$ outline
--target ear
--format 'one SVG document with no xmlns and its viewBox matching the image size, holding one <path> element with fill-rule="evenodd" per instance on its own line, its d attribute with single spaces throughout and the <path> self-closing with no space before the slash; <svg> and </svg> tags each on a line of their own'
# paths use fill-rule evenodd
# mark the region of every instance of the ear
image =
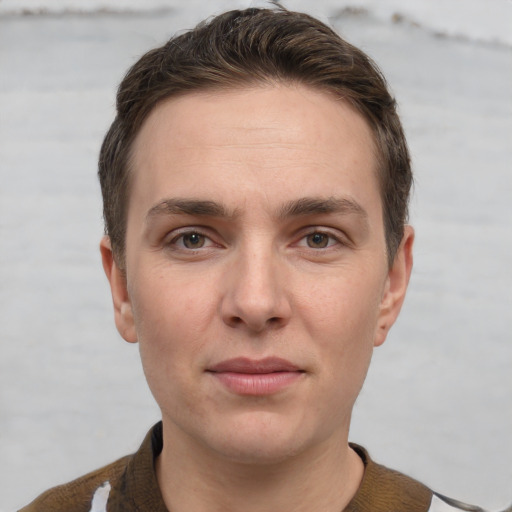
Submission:
<svg viewBox="0 0 512 512">
<path fill-rule="evenodd" d="M 116 327 L 123 338 L 130 343 L 136 343 L 137 339 L 131 303 L 127 287 L 126 277 L 124 273 L 118 266 L 115 260 L 112 249 L 109 236 L 104 236 L 100 243 L 100 249 L 104 271 L 110 284 L 111 291 L 113 302 Z"/>
<path fill-rule="evenodd" d="M 374 346 L 379 346 L 383 344 L 391 327 L 395 322 L 398 316 L 405 298 L 406 292 L 410 277 L 413 264 L 413 256 L 412 251 L 414 239 L 414 229 L 410 226 L 405 226 L 404 233 L 401 243 L 398 249 L 391 267 L 389 269 L 380 306 L 379 316 L 375 335 Z"/>
</svg>

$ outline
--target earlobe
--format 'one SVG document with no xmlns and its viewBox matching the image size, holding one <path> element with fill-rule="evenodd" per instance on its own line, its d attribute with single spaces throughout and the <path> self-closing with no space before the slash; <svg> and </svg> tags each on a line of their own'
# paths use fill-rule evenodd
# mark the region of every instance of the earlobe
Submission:
<svg viewBox="0 0 512 512">
<path fill-rule="evenodd" d="M 100 249 L 102 260 L 104 270 L 110 285 L 114 309 L 114 313 L 116 326 L 119 332 L 124 339 L 131 343 L 137 342 L 137 338 L 136 333 L 131 303 L 127 287 L 126 276 L 116 263 L 113 253 L 110 240 L 108 236 L 104 236 L 100 243 Z"/>
<path fill-rule="evenodd" d="M 380 306 L 380 311 L 375 335 L 374 346 L 379 346 L 383 344 L 391 327 L 395 322 L 400 312 L 406 293 L 413 265 L 413 255 L 412 251 L 414 239 L 414 229 L 410 226 L 405 226 L 403 238 L 395 256 L 393 263 L 389 270 Z"/>
</svg>

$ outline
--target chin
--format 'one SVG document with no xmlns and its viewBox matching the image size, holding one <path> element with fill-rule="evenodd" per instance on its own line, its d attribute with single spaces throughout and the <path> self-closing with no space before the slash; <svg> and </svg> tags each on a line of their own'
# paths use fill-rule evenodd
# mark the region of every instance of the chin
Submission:
<svg viewBox="0 0 512 512">
<path fill-rule="evenodd" d="M 252 418 L 244 422 L 238 422 L 230 428 L 226 426 L 225 430 L 218 432 L 220 436 L 216 439 L 210 439 L 210 446 L 225 459 L 242 464 L 262 465 L 277 464 L 292 458 L 307 450 L 309 446 L 315 444 L 314 435 L 308 436 L 306 430 L 299 425 L 292 425 L 284 423 L 278 418 L 270 416 L 262 418 Z"/>
</svg>

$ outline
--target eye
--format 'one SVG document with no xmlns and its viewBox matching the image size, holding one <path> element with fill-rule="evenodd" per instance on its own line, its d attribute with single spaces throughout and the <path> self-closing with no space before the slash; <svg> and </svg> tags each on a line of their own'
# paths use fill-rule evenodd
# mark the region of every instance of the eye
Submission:
<svg viewBox="0 0 512 512">
<path fill-rule="evenodd" d="M 339 243 L 339 240 L 334 236 L 328 233 L 317 231 L 311 233 L 307 235 L 300 241 L 299 245 L 306 246 L 313 249 L 324 249 Z"/>
<path fill-rule="evenodd" d="M 188 233 L 181 236 L 182 242 L 185 247 L 189 249 L 195 249 L 203 247 L 205 244 L 206 238 L 203 234 L 192 232 L 194 233 Z"/>
<path fill-rule="evenodd" d="M 311 234 L 306 237 L 306 242 L 308 247 L 315 248 L 324 248 L 328 246 L 330 237 L 324 233 L 317 232 Z"/>
<path fill-rule="evenodd" d="M 170 245 L 178 249 L 187 250 L 195 250 L 210 247 L 214 244 L 210 238 L 203 234 L 199 232 L 195 231 L 190 231 L 188 232 L 183 232 L 170 241 Z"/>
</svg>

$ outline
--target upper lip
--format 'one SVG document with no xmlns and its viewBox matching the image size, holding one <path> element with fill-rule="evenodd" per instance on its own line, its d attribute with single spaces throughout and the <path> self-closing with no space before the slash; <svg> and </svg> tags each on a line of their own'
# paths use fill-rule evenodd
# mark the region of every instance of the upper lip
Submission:
<svg viewBox="0 0 512 512">
<path fill-rule="evenodd" d="M 219 373 L 226 372 L 252 374 L 262 374 L 278 372 L 294 372 L 301 371 L 301 369 L 292 363 L 284 359 L 275 357 L 269 357 L 257 360 L 241 357 L 222 361 L 208 368 L 207 371 Z"/>
</svg>

